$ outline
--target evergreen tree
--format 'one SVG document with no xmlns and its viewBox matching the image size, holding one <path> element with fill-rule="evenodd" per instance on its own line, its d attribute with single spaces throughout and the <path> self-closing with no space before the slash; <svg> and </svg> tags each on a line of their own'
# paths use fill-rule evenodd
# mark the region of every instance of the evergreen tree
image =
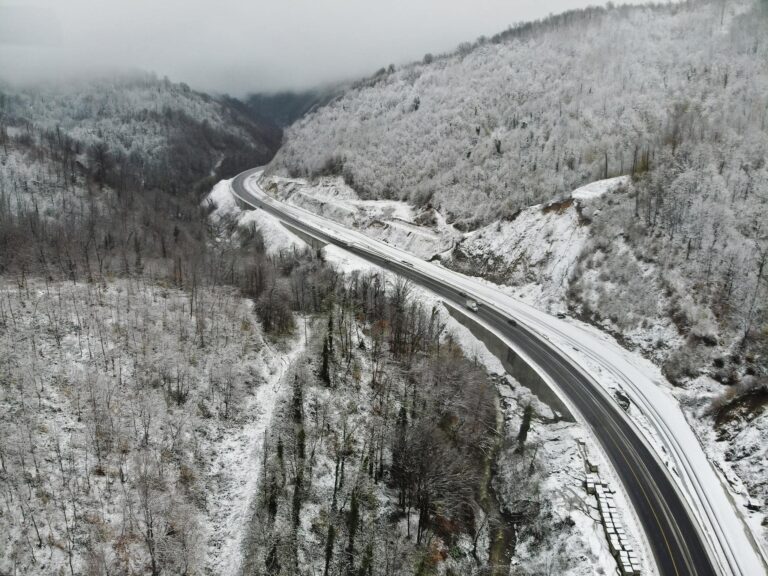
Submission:
<svg viewBox="0 0 768 576">
<path fill-rule="evenodd" d="M 329 358 L 330 354 L 329 349 L 329 338 L 325 338 L 322 350 L 322 361 L 320 375 L 321 380 L 328 386 L 330 386 L 331 379 L 330 376 L 330 363 Z"/>
<path fill-rule="evenodd" d="M 331 520 L 329 523 L 325 547 L 325 564 L 323 574 L 323 576 L 328 576 L 330 564 L 332 560 L 333 555 L 333 551 L 335 540 L 336 530 L 334 525 Z"/>
</svg>

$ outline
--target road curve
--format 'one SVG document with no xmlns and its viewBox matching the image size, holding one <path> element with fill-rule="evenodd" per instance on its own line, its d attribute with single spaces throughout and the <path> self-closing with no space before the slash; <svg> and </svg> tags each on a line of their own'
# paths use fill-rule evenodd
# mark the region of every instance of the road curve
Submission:
<svg viewBox="0 0 768 576">
<path fill-rule="evenodd" d="M 482 322 L 503 336 L 519 352 L 538 367 L 559 388 L 559 392 L 593 433 L 613 466 L 641 524 L 658 570 L 662 576 L 733 574 L 755 576 L 766 571 L 753 572 L 754 561 L 744 568 L 732 550 L 716 550 L 711 533 L 717 531 L 709 527 L 710 539 L 706 539 L 700 525 L 667 469 L 639 432 L 609 395 L 579 365 L 539 334 L 525 326 L 526 319 L 518 317 L 515 325 L 509 323 L 511 314 L 494 306 L 483 294 L 473 294 L 471 288 L 446 281 L 444 272 L 430 272 L 431 264 L 393 257 L 390 247 L 376 249 L 376 241 L 361 243 L 358 236 L 346 236 L 340 225 L 280 203 L 264 195 L 255 193 L 245 184 L 249 177 L 257 173 L 259 168 L 240 173 L 231 181 L 232 191 L 241 201 L 255 208 L 261 208 L 282 221 L 327 243 L 334 244 L 381 267 L 406 277 L 444 298 L 461 306 L 466 300 L 465 293 L 482 303 L 476 315 Z"/>
</svg>

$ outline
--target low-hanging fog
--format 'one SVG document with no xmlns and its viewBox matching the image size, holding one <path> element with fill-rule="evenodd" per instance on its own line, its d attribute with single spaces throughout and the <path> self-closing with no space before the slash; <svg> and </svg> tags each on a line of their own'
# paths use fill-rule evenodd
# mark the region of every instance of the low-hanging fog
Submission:
<svg viewBox="0 0 768 576">
<path fill-rule="evenodd" d="M 596 3 L 589 0 L 382 0 L 183 0 L 44 0 L 14 3 L 0 0 L 0 78 L 14 82 L 31 82 L 95 74 L 124 69 L 146 69 L 203 90 L 241 95 L 247 92 L 303 88 L 368 75 L 380 67 L 420 58 L 426 52 L 438 53 L 452 49 L 461 42 L 496 33 L 514 23 Z"/>
</svg>

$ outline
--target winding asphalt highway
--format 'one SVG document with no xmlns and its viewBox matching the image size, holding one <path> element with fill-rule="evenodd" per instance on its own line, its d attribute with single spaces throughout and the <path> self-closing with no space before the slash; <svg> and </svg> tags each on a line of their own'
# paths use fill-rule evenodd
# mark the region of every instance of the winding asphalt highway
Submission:
<svg viewBox="0 0 768 576">
<path fill-rule="evenodd" d="M 334 244 L 381 267 L 406 277 L 459 306 L 465 305 L 467 294 L 481 303 L 477 315 L 482 322 L 504 337 L 514 348 L 546 374 L 583 422 L 588 425 L 599 442 L 617 474 L 641 524 L 659 572 L 663 576 L 733 574 L 757 576 L 746 571 L 726 554 L 713 552 L 688 504 L 665 466 L 618 405 L 580 366 L 539 334 L 531 330 L 518 318 L 515 323 L 510 323 L 511 315 L 484 299 L 482 294 L 474 294 L 464 286 L 457 286 L 446 280 L 444 272 L 438 272 L 439 267 L 419 260 L 417 265 L 405 258 L 397 258 L 376 247 L 376 241 L 362 242 L 354 236 L 345 236 L 338 223 L 322 223 L 319 217 L 303 217 L 299 209 L 285 205 L 262 193 L 256 193 L 245 182 L 260 169 L 245 171 L 231 181 L 233 194 L 244 203 L 264 210 L 281 221 L 326 243 Z"/>
</svg>

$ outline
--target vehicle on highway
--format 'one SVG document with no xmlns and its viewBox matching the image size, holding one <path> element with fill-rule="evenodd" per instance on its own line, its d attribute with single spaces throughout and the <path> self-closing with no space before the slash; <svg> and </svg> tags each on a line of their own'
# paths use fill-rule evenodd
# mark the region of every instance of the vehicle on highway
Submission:
<svg viewBox="0 0 768 576">
<path fill-rule="evenodd" d="M 466 300 L 465 307 L 468 309 L 474 312 L 478 312 L 478 303 L 473 299 L 469 298 Z"/>
<path fill-rule="evenodd" d="M 556 317 L 560 319 L 565 319 L 567 315 L 561 312 L 556 314 Z"/>
<path fill-rule="evenodd" d="M 517 321 L 511 318 L 507 318 L 507 323 L 510 325 L 515 327 L 518 326 Z"/>
</svg>

